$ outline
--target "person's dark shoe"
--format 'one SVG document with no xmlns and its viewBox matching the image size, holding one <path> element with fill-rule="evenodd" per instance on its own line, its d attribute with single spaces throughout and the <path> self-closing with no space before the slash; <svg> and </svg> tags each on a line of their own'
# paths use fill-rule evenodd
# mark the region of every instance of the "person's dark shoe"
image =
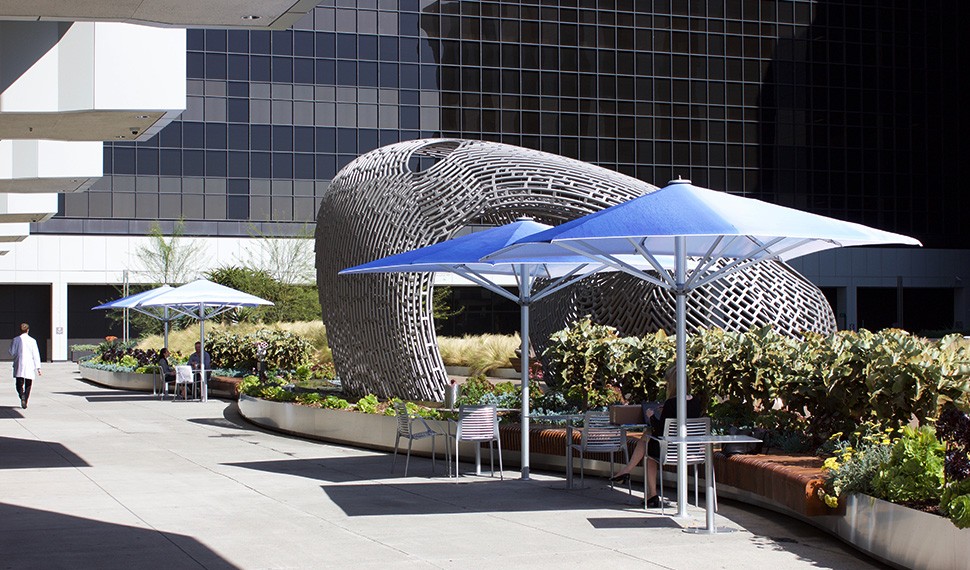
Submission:
<svg viewBox="0 0 970 570">
<path fill-rule="evenodd" d="M 614 483 L 626 484 L 629 483 L 630 477 L 630 473 L 626 473 L 628 474 L 616 475 L 610 478 L 610 481 Z"/>
<path fill-rule="evenodd" d="M 661 508 L 662 505 L 660 497 L 657 494 L 647 499 L 646 504 L 647 508 Z"/>
<path fill-rule="evenodd" d="M 21 406 L 24 410 L 25 409 L 27 408 L 27 401 L 25 397 L 21 397 Z"/>
</svg>

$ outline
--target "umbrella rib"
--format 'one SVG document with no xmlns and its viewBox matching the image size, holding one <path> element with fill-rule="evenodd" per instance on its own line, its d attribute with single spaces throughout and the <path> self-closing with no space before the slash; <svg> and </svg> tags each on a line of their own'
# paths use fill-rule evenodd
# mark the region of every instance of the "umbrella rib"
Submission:
<svg viewBox="0 0 970 570">
<path fill-rule="evenodd" d="M 583 264 L 558 279 L 531 297 L 533 302 L 541 299 L 571 285 L 584 278 L 605 268 L 606 264 L 601 264 L 593 271 L 576 276 L 578 272 L 590 264 Z"/>
<path fill-rule="evenodd" d="M 500 286 L 480 274 L 472 271 L 464 265 L 459 265 L 452 267 L 445 265 L 441 265 L 440 268 L 443 272 L 453 272 L 501 296 L 514 302 L 518 303 L 519 299 L 517 296 L 513 295 Z"/>
<path fill-rule="evenodd" d="M 627 238 L 629 242 L 634 248 L 658 273 L 663 284 L 661 286 L 672 289 L 676 287 L 676 285 L 669 273 L 660 263 L 653 254 L 647 251 L 642 242 L 638 242 L 630 238 Z"/>
<path fill-rule="evenodd" d="M 695 286 L 695 282 L 700 278 L 700 276 L 706 274 L 710 267 L 712 267 L 715 261 L 714 251 L 724 239 L 725 235 L 719 235 L 712 244 L 705 254 L 701 259 L 705 260 L 703 263 L 698 265 L 691 273 L 690 277 L 685 284 L 685 288 L 689 290 Z M 734 236 L 724 247 L 724 249 L 728 248 L 737 239 Z"/>
<path fill-rule="evenodd" d="M 785 239 L 781 237 L 777 237 L 764 244 L 760 244 L 759 248 L 743 258 L 737 258 L 723 267 L 700 279 L 694 284 L 694 288 L 702 286 L 726 275 L 739 271 L 756 262 L 762 261 L 767 258 L 755 258 L 754 256 L 761 252 L 766 251 L 772 246 Z M 748 238 L 754 243 L 759 243 L 756 239 Z"/>
<path fill-rule="evenodd" d="M 672 288 L 672 286 L 668 281 L 669 277 L 665 270 L 659 272 L 663 279 L 656 278 L 610 255 L 601 252 L 596 248 L 587 244 L 592 251 L 588 251 L 568 245 L 567 243 L 557 242 L 556 244 L 564 249 L 595 260 L 602 264 L 616 269 L 666 289 Z M 659 266 L 659 262 L 646 258 L 655 267 Z"/>
</svg>

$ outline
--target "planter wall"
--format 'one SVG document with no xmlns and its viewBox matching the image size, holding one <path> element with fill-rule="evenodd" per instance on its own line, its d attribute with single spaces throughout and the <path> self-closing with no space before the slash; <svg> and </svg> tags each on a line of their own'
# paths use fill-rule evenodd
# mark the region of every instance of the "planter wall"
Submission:
<svg viewBox="0 0 970 570">
<path fill-rule="evenodd" d="M 113 388 L 136 391 L 152 392 L 154 387 L 155 378 L 155 374 L 142 374 L 130 372 L 116 372 L 87 367 L 82 364 L 79 367 L 81 376 L 85 379 L 95 383 Z"/>
<path fill-rule="evenodd" d="M 919 511 L 861 494 L 851 494 L 846 501 L 846 512 L 844 516 L 823 517 L 833 533 L 857 548 L 895 566 L 906 568 L 921 568 L 939 570 L 965 570 L 970 560 L 970 529 L 959 529 L 947 518 Z"/>
</svg>

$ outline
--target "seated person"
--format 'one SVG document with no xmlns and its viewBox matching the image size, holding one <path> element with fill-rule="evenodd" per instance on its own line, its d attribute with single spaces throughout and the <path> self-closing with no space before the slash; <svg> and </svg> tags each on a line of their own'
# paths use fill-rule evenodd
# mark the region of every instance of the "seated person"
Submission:
<svg viewBox="0 0 970 570">
<path fill-rule="evenodd" d="M 211 357 L 208 352 L 202 351 L 201 342 L 195 342 L 195 351 L 190 356 L 188 360 L 188 365 L 192 368 L 194 372 L 198 372 L 201 365 L 205 369 L 207 378 L 211 375 Z"/>
<path fill-rule="evenodd" d="M 170 364 L 168 360 L 170 353 L 167 348 L 163 348 L 159 353 L 159 357 L 157 362 L 164 383 L 174 383 L 176 376 L 174 369 Z"/>
<path fill-rule="evenodd" d="M 647 461 L 647 508 L 660 508 L 662 499 L 657 495 L 657 481 L 660 453 L 660 446 L 656 440 L 644 437 L 637 444 L 630 458 L 629 462 L 611 478 L 615 481 L 624 481 L 628 479 L 632 470 L 636 468 L 646 453 L 653 461 Z M 659 419 L 652 408 L 645 410 L 645 423 L 651 423 L 652 434 L 662 434 L 666 419 L 677 417 L 676 388 L 676 365 L 671 365 L 665 373 L 668 399 L 664 403 Z M 687 399 L 687 418 L 696 418 L 701 416 L 703 409 L 700 399 L 688 394 Z M 690 378 L 687 377 L 687 389 L 690 390 Z"/>
</svg>

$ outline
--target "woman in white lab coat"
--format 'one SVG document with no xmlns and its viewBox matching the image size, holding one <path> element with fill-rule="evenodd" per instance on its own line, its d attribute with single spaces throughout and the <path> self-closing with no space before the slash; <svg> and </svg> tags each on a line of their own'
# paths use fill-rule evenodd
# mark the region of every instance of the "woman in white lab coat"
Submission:
<svg viewBox="0 0 970 570">
<path fill-rule="evenodd" d="M 26 322 L 20 325 L 21 334 L 13 339 L 9 351 L 13 359 L 13 374 L 15 378 L 17 392 L 21 402 L 21 407 L 26 409 L 33 381 L 37 376 L 41 375 L 41 360 L 37 343 L 29 334 L 29 326 Z"/>
</svg>

